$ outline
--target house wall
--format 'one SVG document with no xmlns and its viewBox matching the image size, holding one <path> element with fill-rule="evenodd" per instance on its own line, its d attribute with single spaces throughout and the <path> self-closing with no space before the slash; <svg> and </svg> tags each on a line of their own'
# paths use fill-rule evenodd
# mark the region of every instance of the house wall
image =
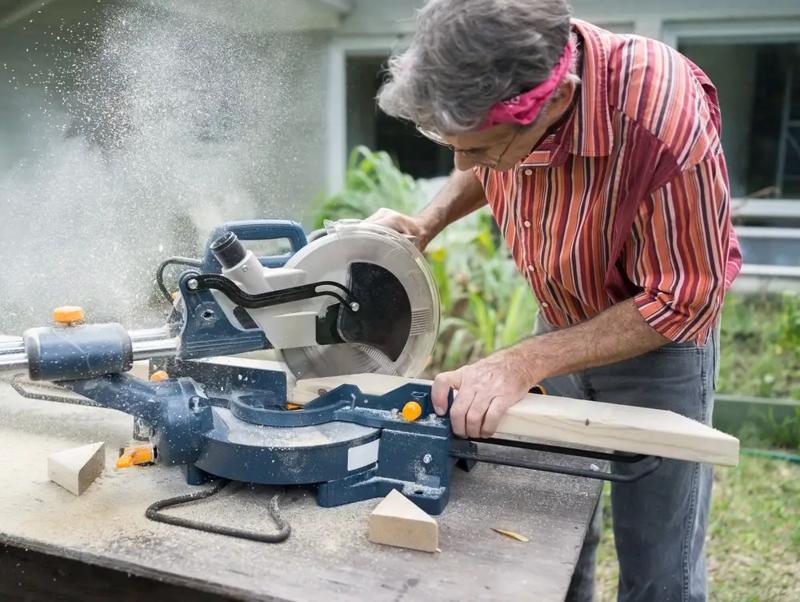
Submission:
<svg viewBox="0 0 800 602">
<path fill-rule="evenodd" d="M 755 19 L 759 20 L 788 17 L 800 18 L 800 8 L 796 0 L 773 0 L 757 3 L 747 0 L 705 0 L 701 2 L 690 0 L 608 0 L 601 2 L 594 0 L 572 0 L 575 16 L 600 24 L 634 24 L 635 33 L 661 38 L 665 24 L 704 21 L 718 21 L 722 19 Z M 402 35 L 414 32 L 413 11 L 425 3 L 420 0 L 353 0 L 353 9 L 344 20 L 338 32 L 343 35 Z"/>
</svg>

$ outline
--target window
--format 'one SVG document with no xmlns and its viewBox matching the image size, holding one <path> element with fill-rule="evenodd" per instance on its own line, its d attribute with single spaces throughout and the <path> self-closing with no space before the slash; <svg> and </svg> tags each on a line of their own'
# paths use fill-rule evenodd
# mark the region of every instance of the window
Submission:
<svg viewBox="0 0 800 602">
<path fill-rule="evenodd" d="M 733 195 L 737 197 L 749 196 L 767 198 L 800 197 L 800 43 L 718 43 L 692 42 L 679 45 L 679 50 L 693 61 L 709 75 L 718 88 L 723 120 L 722 139 L 728 162 Z"/>
<path fill-rule="evenodd" d="M 353 56 L 347 58 L 346 68 L 347 72 L 347 145 L 349 150 L 359 145 L 365 145 L 373 149 L 385 150 L 391 155 L 401 170 L 417 178 L 430 178 L 448 175 L 453 168 L 452 152 L 428 140 L 417 132 L 413 125 L 387 116 L 377 108 L 375 98 L 382 82 L 386 60 L 386 56 Z"/>
</svg>

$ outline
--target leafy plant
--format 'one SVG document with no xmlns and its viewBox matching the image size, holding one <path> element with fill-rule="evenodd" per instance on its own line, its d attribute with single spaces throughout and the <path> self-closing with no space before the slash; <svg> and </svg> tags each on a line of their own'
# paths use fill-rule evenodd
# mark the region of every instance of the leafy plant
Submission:
<svg viewBox="0 0 800 602">
<path fill-rule="evenodd" d="M 491 215 L 484 209 L 452 226 L 432 243 L 429 258 L 433 267 L 442 300 L 444 317 L 439 344 L 434 355 L 433 369 L 451 369 L 485 356 L 498 349 L 508 346 L 532 332 L 536 314 L 536 304 L 528 285 L 518 272 L 502 242 L 496 233 Z"/>
<path fill-rule="evenodd" d="M 796 407 L 793 415 L 787 416 L 779 420 L 775 418 L 773 409 L 769 408 L 766 416 L 760 416 L 756 426 L 760 438 L 768 443 L 769 447 L 773 447 L 798 450 L 800 447 L 800 407 Z"/>
<path fill-rule="evenodd" d="M 794 367 L 800 366 L 800 296 L 786 292 L 783 296 L 783 308 L 779 319 L 777 343 L 779 352 L 788 352 L 789 356 L 794 358 Z"/>
<path fill-rule="evenodd" d="M 363 218 L 367 217 L 382 207 L 389 207 L 401 212 L 411 214 L 416 212 L 423 202 L 424 194 L 419 184 L 411 177 L 397 169 L 388 153 L 381 151 L 374 152 L 363 146 L 358 146 L 350 153 L 343 189 L 330 197 L 320 196 L 314 200 L 314 215 L 313 224 L 315 228 L 321 228 L 326 220 L 335 220 L 349 218 Z"/>
</svg>

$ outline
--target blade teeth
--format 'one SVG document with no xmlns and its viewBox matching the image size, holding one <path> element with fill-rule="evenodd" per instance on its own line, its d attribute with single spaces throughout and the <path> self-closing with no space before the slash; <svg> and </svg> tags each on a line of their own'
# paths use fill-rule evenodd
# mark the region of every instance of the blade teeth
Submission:
<svg viewBox="0 0 800 602">
<path fill-rule="evenodd" d="M 385 354 L 376 348 L 365 345 L 357 345 L 358 349 L 366 356 L 364 360 L 368 360 L 365 364 L 370 363 L 372 368 L 364 371 L 386 374 L 395 374 L 395 369 L 394 364 L 387 358 Z"/>
<path fill-rule="evenodd" d="M 433 321 L 433 313 L 432 309 L 428 308 L 427 309 L 417 310 L 412 310 L 411 320 L 410 335 L 418 335 L 430 332 Z"/>
</svg>

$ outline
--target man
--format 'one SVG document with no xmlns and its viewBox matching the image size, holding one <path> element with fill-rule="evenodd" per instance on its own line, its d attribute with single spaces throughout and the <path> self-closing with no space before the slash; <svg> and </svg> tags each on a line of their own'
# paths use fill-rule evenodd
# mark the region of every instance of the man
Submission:
<svg viewBox="0 0 800 602">
<path fill-rule="evenodd" d="M 740 269 L 741 259 L 730 221 L 729 185 L 720 140 L 720 114 L 715 89 L 703 72 L 676 51 L 652 39 L 617 35 L 571 17 L 565 0 L 432 0 L 419 11 L 416 34 L 408 50 L 391 59 L 389 77 L 377 100 L 386 113 L 414 122 L 422 134 L 453 149 L 456 169 L 431 205 L 414 217 L 383 209 L 370 219 L 416 237 L 422 248 L 449 224 L 488 203 L 517 264 L 540 303 L 539 334 L 460 369 L 438 375 L 432 391 L 438 413 L 445 413 L 448 390 L 457 391 L 450 415 L 453 430 L 459 436 L 490 437 L 503 414 L 535 384 L 542 383 L 550 393 L 671 410 L 710 424 L 711 419 L 719 317 L 724 294 Z M 705 600 L 706 578 L 703 549 L 711 492 L 711 468 L 703 465 L 668 460 L 652 475 L 632 484 L 612 484 L 613 523 L 620 568 L 620 600 Z M 569 599 L 591 599 L 601 512 L 596 510 L 571 587 Z"/>
</svg>

